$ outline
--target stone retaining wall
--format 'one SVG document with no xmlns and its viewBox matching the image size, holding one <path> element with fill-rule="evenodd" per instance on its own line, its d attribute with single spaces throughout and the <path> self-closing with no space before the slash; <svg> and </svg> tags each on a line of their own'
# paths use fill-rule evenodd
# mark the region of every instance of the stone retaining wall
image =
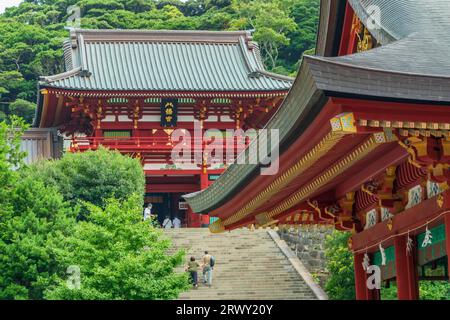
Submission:
<svg viewBox="0 0 450 320">
<path fill-rule="evenodd" d="M 324 243 L 325 243 L 325 237 L 333 231 L 332 227 L 328 226 L 309 225 L 305 225 L 297 228 L 280 229 L 278 232 L 281 239 L 285 240 L 289 247 L 294 251 L 305 266 L 312 275 L 316 276 L 320 279 L 320 283 L 323 284 L 327 277 L 328 273 L 326 269 L 326 263 Z"/>
</svg>

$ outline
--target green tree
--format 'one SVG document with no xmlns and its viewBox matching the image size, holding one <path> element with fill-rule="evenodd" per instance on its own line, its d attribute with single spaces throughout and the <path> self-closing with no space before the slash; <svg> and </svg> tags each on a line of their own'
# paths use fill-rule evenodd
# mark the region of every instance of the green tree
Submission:
<svg viewBox="0 0 450 320">
<path fill-rule="evenodd" d="M 419 281 L 419 300 L 450 300 L 450 284 L 445 281 Z M 397 300 L 397 287 L 395 283 L 391 283 L 388 289 L 383 287 L 381 289 L 381 298 L 384 300 Z"/>
<path fill-rule="evenodd" d="M 77 266 L 80 271 L 80 288 L 71 289 L 67 285 L 65 279 L 60 279 L 58 285 L 48 288 L 45 295 L 47 299 L 86 299 L 90 300 L 117 299 L 175 299 L 179 293 L 189 288 L 187 275 L 174 273 L 174 268 L 183 262 L 184 252 L 179 252 L 172 256 L 166 254 L 170 244 L 169 240 L 163 238 L 161 231 L 142 221 L 141 207 L 138 203 L 140 195 L 136 195 L 121 203 L 116 200 L 108 200 L 105 210 L 88 203 L 89 215 L 88 220 L 80 222 L 76 225 L 74 233 L 59 243 L 53 243 L 57 247 L 59 259 L 67 266 Z"/>
<path fill-rule="evenodd" d="M 36 104 L 30 102 L 22 99 L 17 99 L 17 100 L 10 104 L 9 109 L 10 113 L 21 117 L 29 124 L 31 124 L 35 115 L 36 105 Z"/>
<path fill-rule="evenodd" d="M 142 221 L 142 188 L 135 183 L 140 179 L 133 176 L 135 166 L 139 167 L 139 176 L 143 170 L 133 159 L 105 150 L 86 156 L 79 154 L 59 161 L 64 164 L 60 169 L 57 161 L 48 161 L 46 166 L 27 168 L 23 164 L 24 153 L 20 151 L 20 137 L 26 127 L 22 119 L 12 116 L 9 125 L 5 122 L 0 123 L 0 299 L 173 299 L 189 286 L 186 274 L 176 274 L 173 269 L 183 261 L 183 251 L 172 255 L 166 254 L 170 244 L 157 229 Z M 56 172 L 62 168 L 70 173 L 66 178 L 89 180 L 93 172 L 91 167 L 80 165 L 82 160 L 95 162 L 98 178 L 110 174 L 111 162 L 117 162 L 114 167 L 117 189 L 124 181 L 127 174 L 132 182 L 123 189 L 138 190 L 135 194 L 126 194 L 124 201 L 114 200 L 103 201 L 105 209 L 83 202 L 89 214 L 86 220 L 81 222 L 76 221 L 80 207 L 65 201 L 57 183 L 49 183 L 48 179 L 52 169 Z M 82 272 L 82 287 L 78 290 L 71 290 L 67 285 L 68 267 L 78 265 Z M 104 195 L 115 193 L 104 189 Z M 45 172 L 34 172 L 42 167 Z"/>
<path fill-rule="evenodd" d="M 234 4 L 240 18 L 231 23 L 233 29 L 245 29 L 250 27 L 255 30 L 254 37 L 259 44 L 262 51 L 263 57 L 266 64 L 272 70 L 276 68 L 278 60 L 279 52 L 281 46 L 286 46 L 291 42 L 287 35 L 289 31 L 293 31 L 297 27 L 293 19 L 289 16 L 289 12 L 283 11 L 284 1 L 265 1 L 261 0 L 249 1 L 244 1 L 235 1 Z"/>
<path fill-rule="evenodd" d="M 282 46 L 280 49 L 280 56 L 281 64 L 290 70 L 298 69 L 298 62 L 307 51 L 314 55 L 314 49 L 316 44 L 317 32 L 319 20 L 320 0 L 295 0 L 290 7 L 290 15 L 294 20 L 298 27 L 293 30 L 289 31 L 287 35 L 291 40 L 288 46 Z"/>
<path fill-rule="evenodd" d="M 352 233 L 335 231 L 331 235 L 327 236 L 325 244 L 325 253 L 327 260 L 327 268 L 330 274 L 326 284 L 325 289 L 330 299 L 335 300 L 354 300 L 355 298 L 353 259 L 353 255 L 348 246 L 348 240 Z"/>
<path fill-rule="evenodd" d="M 189 0 L 185 1 L 175 0 L 109 0 L 105 1 L 87 0 L 26 0 L 17 7 L 8 8 L 0 17 L 0 78 L 9 78 L 14 71 L 19 76 L 7 86 L 0 84 L 0 101 L 14 102 L 17 98 L 36 103 L 36 84 L 40 76 L 57 74 L 64 71 L 62 43 L 68 36 L 68 32 L 64 28 L 71 13 L 66 12 L 70 5 L 80 6 L 82 15 L 81 24 L 82 28 L 163 29 L 193 30 L 197 29 L 218 30 L 255 29 L 254 37 L 260 44 L 264 60 L 271 71 L 294 75 L 304 51 L 314 47 L 318 22 L 319 0 Z"/>
<path fill-rule="evenodd" d="M 76 211 L 70 208 L 68 204 L 64 202 L 62 197 L 56 188 L 47 186 L 42 181 L 29 177 L 18 179 L 11 189 L 8 196 L 8 202 L 9 210 L 1 209 L 0 222 L 0 299 L 43 299 L 43 293 L 46 288 L 65 274 L 65 266 L 60 263 L 56 257 L 54 244 L 63 241 L 65 237 L 71 234 L 75 221 Z"/>
<path fill-rule="evenodd" d="M 39 180 L 29 177 L 19 178 L 19 174 L 16 169 L 21 170 L 24 153 L 20 151 L 20 137 L 26 128 L 24 121 L 13 116 L 9 125 L 4 122 L 0 123 L 0 299 L 42 299 L 44 288 L 55 279 L 53 275 L 61 270 L 56 260 L 52 248 L 49 244 L 50 239 L 61 239 L 70 229 L 73 212 L 65 203 L 54 187 L 47 187 Z"/>
<path fill-rule="evenodd" d="M 81 153 L 65 153 L 61 160 L 40 162 L 31 166 L 26 174 L 38 177 L 43 177 L 47 184 L 57 186 L 65 200 L 75 205 L 81 200 L 87 202 L 100 206 L 104 206 L 106 199 L 113 197 L 119 200 L 125 200 L 132 194 L 141 194 L 140 206 L 143 205 L 143 195 L 145 191 L 145 179 L 142 167 L 139 161 L 130 157 L 121 155 L 119 152 L 102 148 L 96 151 L 89 151 Z"/>
</svg>

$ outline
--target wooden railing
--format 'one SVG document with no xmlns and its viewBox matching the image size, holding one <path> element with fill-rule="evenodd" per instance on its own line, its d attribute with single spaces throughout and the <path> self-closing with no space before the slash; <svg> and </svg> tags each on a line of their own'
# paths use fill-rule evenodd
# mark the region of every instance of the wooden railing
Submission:
<svg viewBox="0 0 450 320">
<path fill-rule="evenodd" d="M 175 145 L 179 148 L 183 145 L 185 149 L 190 147 L 191 152 L 202 152 L 209 146 L 214 144 L 216 146 L 222 145 L 224 155 L 225 157 L 227 148 L 234 148 L 235 154 L 236 155 L 246 147 L 250 142 L 250 138 L 240 139 L 234 139 L 230 138 L 222 139 L 217 138 L 211 139 L 197 139 L 191 138 L 189 144 L 188 140 L 182 140 L 178 142 L 173 142 L 170 138 L 164 137 L 75 137 L 66 139 L 70 141 L 70 151 L 77 151 L 94 150 L 101 146 L 126 152 L 144 152 L 167 153 L 171 153 Z"/>
</svg>

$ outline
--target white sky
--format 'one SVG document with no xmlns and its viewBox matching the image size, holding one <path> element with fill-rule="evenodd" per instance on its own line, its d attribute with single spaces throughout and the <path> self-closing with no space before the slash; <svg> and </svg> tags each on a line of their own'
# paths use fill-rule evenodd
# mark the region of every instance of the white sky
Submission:
<svg viewBox="0 0 450 320">
<path fill-rule="evenodd" d="M 22 2 L 22 0 L 0 0 L 0 13 L 3 13 L 7 7 L 16 6 Z"/>
</svg>

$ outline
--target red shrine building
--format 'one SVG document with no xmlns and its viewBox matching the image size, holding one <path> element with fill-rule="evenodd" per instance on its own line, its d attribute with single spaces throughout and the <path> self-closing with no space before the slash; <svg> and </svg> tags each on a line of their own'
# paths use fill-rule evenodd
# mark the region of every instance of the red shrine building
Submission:
<svg viewBox="0 0 450 320">
<path fill-rule="evenodd" d="M 356 298 L 362 300 L 380 299 L 382 290 L 371 282 L 376 275 L 383 286 L 396 285 L 399 299 L 418 299 L 420 282 L 430 280 L 449 281 L 450 213 L 450 7 L 447 0 L 412 1 L 400 0 L 359 0 L 337 1 L 322 1 L 316 55 L 304 57 L 298 75 L 289 94 L 265 127 L 279 130 L 279 171 L 273 175 L 260 175 L 261 166 L 232 164 L 216 182 L 203 191 L 185 197 L 194 212 L 210 214 L 219 219 L 209 226 L 211 231 L 217 233 L 239 228 L 292 227 L 302 224 L 327 224 L 352 233 L 348 246 L 354 255 Z"/>
<path fill-rule="evenodd" d="M 171 135 L 176 129 L 182 129 L 194 136 L 194 129 L 197 124 L 202 134 L 212 128 L 224 132 L 222 143 L 226 143 L 225 129 L 260 129 L 272 117 L 291 87 L 294 79 L 265 71 L 258 47 L 252 40 L 251 34 L 245 31 L 227 32 L 190 31 L 95 30 L 83 30 L 73 29 L 70 33 L 70 39 L 64 43 L 65 73 L 42 78 L 39 84 L 39 99 L 35 128 L 57 128 L 65 138 L 65 149 L 74 152 L 93 150 L 103 146 L 140 159 L 147 179 L 145 202 L 153 204 L 153 210 L 162 222 L 166 215 L 180 217 L 186 226 L 197 227 L 209 224 L 209 215 L 194 214 L 180 196 L 204 189 L 214 182 L 226 168 L 226 163 L 216 163 L 209 166 L 206 160 L 198 164 L 180 166 L 172 161 L 171 152 L 174 146 Z M 199 147 L 191 152 L 202 152 L 209 142 L 202 140 Z"/>
</svg>

